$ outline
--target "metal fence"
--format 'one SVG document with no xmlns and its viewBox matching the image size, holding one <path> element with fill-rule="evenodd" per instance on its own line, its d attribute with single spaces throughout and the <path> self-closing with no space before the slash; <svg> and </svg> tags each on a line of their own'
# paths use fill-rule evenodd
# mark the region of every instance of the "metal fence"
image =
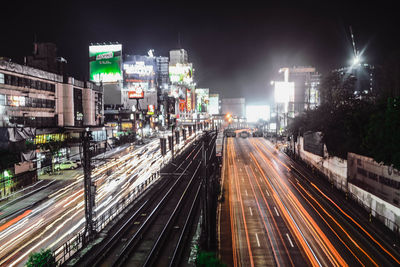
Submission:
<svg viewBox="0 0 400 267">
<path fill-rule="evenodd" d="M 129 205 L 144 191 L 152 184 L 160 178 L 160 172 L 158 171 L 150 176 L 150 177 L 140 184 L 132 191 L 126 196 L 125 196 L 112 206 L 104 213 L 100 216 L 96 218 L 94 225 L 97 233 L 102 230 Z M 86 244 L 89 241 L 82 230 L 62 245 L 53 251 L 54 258 L 56 259 L 57 266 L 59 266 L 67 260 Z"/>
</svg>

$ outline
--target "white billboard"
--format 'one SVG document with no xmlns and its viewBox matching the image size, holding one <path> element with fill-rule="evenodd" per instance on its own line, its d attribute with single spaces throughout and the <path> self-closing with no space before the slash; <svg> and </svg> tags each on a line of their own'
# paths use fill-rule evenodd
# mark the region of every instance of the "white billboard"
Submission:
<svg viewBox="0 0 400 267">
<path fill-rule="evenodd" d="M 285 112 L 287 112 L 288 108 L 288 103 L 290 102 L 294 102 L 294 82 L 290 82 L 282 81 L 284 82 L 279 81 L 275 81 L 274 83 L 275 87 L 274 94 L 275 102 L 276 104 L 281 103 L 283 103 L 285 108 Z"/>
<path fill-rule="evenodd" d="M 209 97 L 208 113 L 212 115 L 219 114 L 219 94 L 210 94 Z"/>
<path fill-rule="evenodd" d="M 270 106 L 266 105 L 255 105 L 253 106 L 250 105 L 246 106 L 246 114 L 247 122 L 256 122 L 259 120 L 269 121 L 270 119 Z"/>
</svg>

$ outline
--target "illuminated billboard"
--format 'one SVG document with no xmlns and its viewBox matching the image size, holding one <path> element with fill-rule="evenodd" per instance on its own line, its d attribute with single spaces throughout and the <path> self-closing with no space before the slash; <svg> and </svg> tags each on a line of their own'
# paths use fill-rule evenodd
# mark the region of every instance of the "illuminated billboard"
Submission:
<svg viewBox="0 0 400 267">
<path fill-rule="evenodd" d="M 144 90 L 143 92 L 142 88 L 138 87 L 136 89 L 135 87 L 132 91 L 128 91 L 128 98 L 131 99 L 140 99 L 144 98 Z"/>
<path fill-rule="evenodd" d="M 136 75 L 139 77 L 152 77 L 155 75 L 154 66 L 152 65 L 145 65 L 145 62 L 143 61 L 136 61 L 138 62 L 130 63 L 124 63 L 123 66 L 124 72 L 128 75 Z"/>
<path fill-rule="evenodd" d="M 209 97 L 208 113 L 213 115 L 214 114 L 219 114 L 219 94 L 210 94 Z"/>
<path fill-rule="evenodd" d="M 275 99 L 275 103 L 281 103 L 285 104 L 285 111 L 287 111 L 288 105 L 289 102 L 293 102 L 294 100 L 294 82 L 287 82 L 283 81 L 285 82 L 274 82 L 275 88 L 274 95 Z"/>
<path fill-rule="evenodd" d="M 247 122 L 256 122 L 259 120 L 269 121 L 270 119 L 270 106 L 266 105 L 256 105 L 252 106 L 246 106 L 246 114 Z"/>
<path fill-rule="evenodd" d="M 143 56 L 139 55 L 132 56 L 128 56 L 124 62 L 123 67 L 123 90 L 131 90 L 138 87 L 142 88 L 144 92 L 152 91 L 156 91 L 156 72 L 157 68 L 156 65 L 156 61 L 154 57 Z"/>
<path fill-rule="evenodd" d="M 155 113 L 155 105 L 148 105 L 148 110 L 147 114 L 150 115 L 154 115 Z"/>
<path fill-rule="evenodd" d="M 188 112 L 192 110 L 192 93 L 190 89 L 187 89 L 186 92 L 186 108 Z"/>
<path fill-rule="evenodd" d="M 208 112 L 209 98 L 209 90 L 208 88 L 206 89 L 197 89 L 195 90 L 196 98 L 196 111 L 199 112 Z"/>
<path fill-rule="evenodd" d="M 182 83 L 189 84 L 193 82 L 193 70 L 192 65 L 191 63 L 187 64 L 180 64 L 178 63 L 174 66 L 169 66 L 169 75 L 171 83 Z"/>
<path fill-rule="evenodd" d="M 105 82 L 103 83 L 122 81 L 121 65 L 122 45 L 120 44 L 114 44 L 112 45 L 97 45 L 89 46 L 89 64 L 90 80 L 96 82 Z"/>
</svg>

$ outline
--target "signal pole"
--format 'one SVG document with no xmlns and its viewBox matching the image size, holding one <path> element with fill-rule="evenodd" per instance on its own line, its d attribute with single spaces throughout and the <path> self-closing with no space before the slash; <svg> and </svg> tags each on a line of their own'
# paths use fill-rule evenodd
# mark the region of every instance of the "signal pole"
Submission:
<svg viewBox="0 0 400 267">
<path fill-rule="evenodd" d="M 92 131 L 85 131 L 82 137 L 83 155 L 83 159 L 82 163 L 84 172 L 84 187 L 85 209 L 85 220 L 86 218 L 84 237 L 88 236 L 89 240 L 94 236 L 96 230 L 94 226 L 94 220 L 95 216 L 94 212 L 95 200 L 95 196 L 96 188 L 94 184 L 91 180 L 91 153 L 93 149 L 90 143 L 92 139 Z"/>
</svg>

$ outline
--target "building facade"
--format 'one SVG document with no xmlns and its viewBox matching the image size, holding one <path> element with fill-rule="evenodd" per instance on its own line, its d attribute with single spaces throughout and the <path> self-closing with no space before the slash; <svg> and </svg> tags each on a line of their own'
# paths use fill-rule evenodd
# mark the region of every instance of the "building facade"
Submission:
<svg viewBox="0 0 400 267">
<path fill-rule="evenodd" d="M 31 183 L 54 163 L 54 157 L 57 153 L 57 160 L 62 161 L 78 153 L 80 142 L 80 132 L 84 131 L 86 127 L 99 128 L 103 125 L 103 95 L 102 88 L 97 86 L 90 82 L 84 82 L 24 65 L 17 64 L 10 61 L 0 60 L 0 148 L 10 156 L 3 160 L 0 168 L 7 173 L 8 180 L 0 180 L 2 190 L 0 195 L 6 195 L 17 188 Z M 50 144 L 57 144 L 57 151 L 51 151 Z"/>
<path fill-rule="evenodd" d="M 226 114 L 230 113 L 233 116 L 235 116 L 239 118 L 244 118 L 246 115 L 245 102 L 245 98 L 224 98 L 222 99 L 221 108 L 221 112 L 222 114 Z"/>
</svg>

